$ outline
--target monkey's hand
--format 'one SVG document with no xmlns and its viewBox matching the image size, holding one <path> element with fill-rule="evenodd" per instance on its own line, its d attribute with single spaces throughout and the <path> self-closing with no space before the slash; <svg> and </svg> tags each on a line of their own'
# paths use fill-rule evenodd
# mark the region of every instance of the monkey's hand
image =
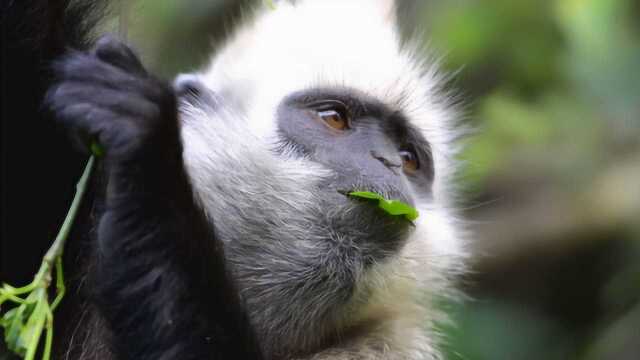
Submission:
<svg viewBox="0 0 640 360">
<path fill-rule="evenodd" d="M 97 141 L 104 149 L 104 164 L 108 183 L 104 211 L 100 217 L 96 235 L 101 259 L 93 270 L 93 302 L 112 331 L 114 349 L 118 359 L 221 359 L 225 358 L 260 359 L 259 350 L 236 290 L 226 271 L 223 254 L 218 250 L 218 242 L 205 216 L 196 204 L 183 163 L 175 94 L 169 85 L 150 75 L 127 46 L 111 38 L 102 38 L 91 53 L 72 53 L 56 65 L 61 80 L 48 94 L 47 103 L 56 117 L 87 150 L 90 141 Z"/>
<path fill-rule="evenodd" d="M 60 82 L 50 90 L 46 99 L 48 107 L 53 111 L 56 118 L 71 132 L 73 140 L 87 150 L 91 141 L 97 141 L 104 149 L 108 165 L 130 165 L 132 161 L 139 163 L 148 161 L 150 157 L 166 156 L 175 157 L 175 149 L 182 149 L 179 143 L 176 101 L 174 93 L 168 84 L 150 75 L 130 48 L 112 37 L 106 36 L 98 41 L 96 47 L 89 53 L 73 52 L 55 65 Z M 173 150 L 174 154 L 169 154 L 165 152 Z"/>
</svg>

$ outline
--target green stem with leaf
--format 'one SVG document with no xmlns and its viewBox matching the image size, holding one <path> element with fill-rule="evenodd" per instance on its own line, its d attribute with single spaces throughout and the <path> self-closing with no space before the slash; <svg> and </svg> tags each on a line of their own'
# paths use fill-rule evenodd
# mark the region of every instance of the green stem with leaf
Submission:
<svg viewBox="0 0 640 360">
<path fill-rule="evenodd" d="M 4 283 L 0 290 L 0 314 L 2 310 L 2 306 L 6 301 L 15 305 L 0 316 L 0 324 L 4 329 L 4 337 L 8 349 L 28 360 L 34 359 L 38 350 L 42 332 L 46 331 L 45 343 L 41 358 L 45 360 L 50 359 L 53 334 L 53 312 L 59 304 L 65 293 L 65 289 L 62 265 L 62 258 L 64 247 L 84 195 L 87 189 L 90 175 L 94 165 L 95 157 L 91 156 L 76 187 L 76 192 L 69 210 L 61 228 L 55 240 L 44 256 L 42 263 L 32 282 L 25 286 L 17 288 Z M 55 297 L 50 304 L 49 300 L 49 290 L 53 277 L 53 270 L 55 266 L 56 289 Z"/>
</svg>

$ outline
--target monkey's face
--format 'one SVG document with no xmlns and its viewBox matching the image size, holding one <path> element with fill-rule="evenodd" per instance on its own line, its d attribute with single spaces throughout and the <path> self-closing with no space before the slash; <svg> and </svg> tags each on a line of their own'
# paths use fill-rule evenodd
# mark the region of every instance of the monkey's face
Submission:
<svg viewBox="0 0 640 360">
<path fill-rule="evenodd" d="M 430 200 L 434 173 L 429 144 L 401 113 L 356 90 L 337 87 L 297 91 L 283 98 L 274 115 L 275 137 L 259 137 L 254 134 L 242 113 L 225 106 L 225 100 L 195 80 L 181 80 L 177 86 L 179 92 L 186 94 L 181 107 L 186 164 L 197 194 L 219 237 L 225 244 L 225 253 L 251 317 L 264 341 L 267 353 L 286 353 L 311 351 L 362 322 L 372 321 L 366 310 L 377 289 L 371 282 L 386 282 L 389 275 L 381 269 L 396 262 L 412 234 L 418 232 L 417 224 L 402 217 L 394 217 L 379 209 L 375 203 L 347 196 L 350 191 L 372 191 L 420 208 Z M 430 217 L 429 211 L 423 211 L 423 216 Z"/>
<path fill-rule="evenodd" d="M 457 267 L 463 248 L 448 211 L 453 132 L 449 130 L 453 116 L 438 91 L 436 71 L 415 61 L 412 50 L 399 46 L 398 37 L 378 2 L 325 0 L 304 2 L 295 7 L 282 3 L 241 32 L 220 53 L 208 72 L 177 81 L 184 93 L 199 93 L 183 97 L 181 113 L 185 163 L 197 196 L 225 247 L 225 254 L 259 336 L 267 354 L 306 353 L 357 331 L 365 323 L 385 327 L 403 315 L 423 324 L 425 315 L 414 312 L 424 293 L 443 293 L 450 270 Z M 371 203 L 343 195 L 354 190 L 373 191 L 388 198 L 401 200 L 419 209 L 420 217 L 414 222 L 388 215 Z"/>
<path fill-rule="evenodd" d="M 342 239 L 348 239 L 361 249 L 364 264 L 379 261 L 386 256 L 395 254 L 413 227 L 411 222 L 402 217 L 393 217 L 377 207 L 376 203 L 348 197 L 348 193 L 354 191 L 368 191 L 380 194 L 386 198 L 399 200 L 412 205 L 416 204 L 417 196 L 429 197 L 433 175 L 433 167 L 428 143 L 401 113 L 390 108 L 380 101 L 357 90 L 341 87 L 308 89 L 290 94 L 279 104 L 276 116 L 276 154 L 307 160 L 321 166 L 331 174 L 320 181 L 315 189 L 328 226 Z"/>
</svg>

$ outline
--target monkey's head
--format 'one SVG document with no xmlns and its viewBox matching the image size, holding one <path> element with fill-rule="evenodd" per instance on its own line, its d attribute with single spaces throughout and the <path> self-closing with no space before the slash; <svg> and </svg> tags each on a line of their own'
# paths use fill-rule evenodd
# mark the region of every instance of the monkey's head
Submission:
<svg viewBox="0 0 640 360">
<path fill-rule="evenodd" d="M 440 91 L 440 79 L 434 67 L 418 60 L 418 47 L 401 43 L 394 24 L 392 7 L 385 1 L 310 0 L 294 5 L 279 3 L 276 9 L 262 12 L 221 50 L 207 72 L 180 77 L 176 86 L 182 94 L 181 115 L 185 162 L 197 197 L 225 246 L 225 255 L 267 355 L 304 354 L 337 343 L 346 348 L 371 341 L 370 347 L 397 348 L 403 351 L 431 353 L 431 337 L 423 335 L 439 315 L 429 304 L 434 296 L 448 293 L 449 278 L 460 270 L 464 251 L 459 231 L 450 210 L 456 116 Z M 390 199 L 399 199 L 417 208 L 421 216 L 414 222 L 389 215 L 372 203 L 345 196 L 344 192 L 357 190 L 377 192 Z"/>
</svg>

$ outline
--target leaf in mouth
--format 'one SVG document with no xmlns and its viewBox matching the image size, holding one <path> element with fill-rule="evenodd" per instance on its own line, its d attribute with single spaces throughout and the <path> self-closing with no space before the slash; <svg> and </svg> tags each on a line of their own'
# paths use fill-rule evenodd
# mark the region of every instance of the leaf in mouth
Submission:
<svg viewBox="0 0 640 360">
<path fill-rule="evenodd" d="M 351 192 L 347 192 L 349 196 L 362 198 L 372 200 L 378 201 L 378 206 L 383 210 L 389 214 L 395 216 L 404 216 L 408 220 L 413 221 L 417 219 L 419 215 L 418 211 L 411 206 L 401 201 L 397 200 L 390 200 L 386 199 L 381 195 L 377 193 L 366 191 L 355 191 Z"/>
</svg>

